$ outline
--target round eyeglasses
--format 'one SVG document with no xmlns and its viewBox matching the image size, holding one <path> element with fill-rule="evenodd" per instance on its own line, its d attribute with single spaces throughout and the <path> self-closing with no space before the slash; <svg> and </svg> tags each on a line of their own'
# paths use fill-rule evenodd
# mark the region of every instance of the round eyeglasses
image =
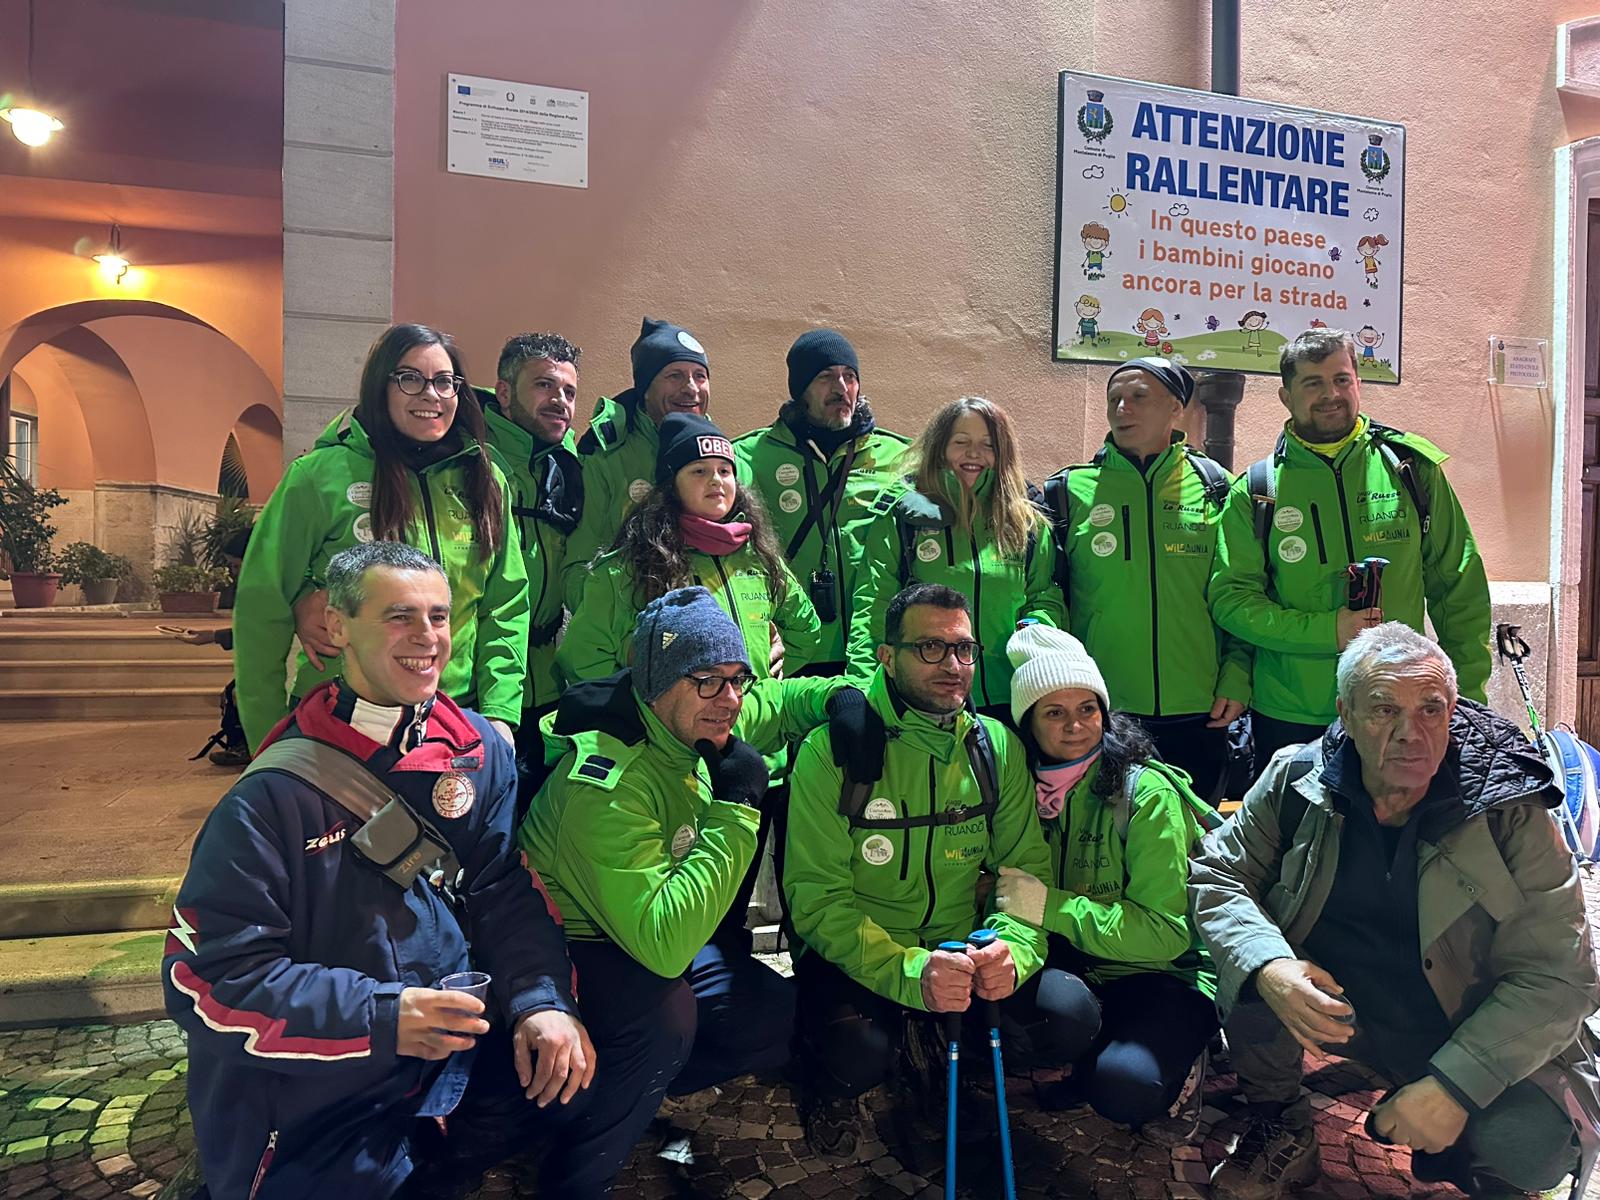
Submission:
<svg viewBox="0 0 1600 1200">
<path fill-rule="evenodd" d="M 710 700 L 715 698 L 727 687 L 733 687 L 740 696 L 747 694 L 757 678 L 754 674 L 744 672 L 733 676 L 685 674 L 684 678 L 694 683 L 700 699 Z"/>
<path fill-rule="evenodd" d="M 972 665 L 982 650 L 982 644 L 974 640 L 965 640 L 957 642 L 949 642 L 939 639 L 925 639 L 913 642 L 893 642 L 894 648 L 914 650 L 922 661 L 930 665 L 941 664 L 952 652 L 959 664 Z"/>
<path fill-rule="evenodd" d="M 466 380 L 461 376 L 450 373 L 442 373 L 430 378 L 415 370 L 402 368 L 391 373 L 389 377 L 399 388 L 403 394 L 410 396 L 420 396 L 431 385 L 436 395 L 441 398 L 451 398 L 466 384 Z"/>
</svg>

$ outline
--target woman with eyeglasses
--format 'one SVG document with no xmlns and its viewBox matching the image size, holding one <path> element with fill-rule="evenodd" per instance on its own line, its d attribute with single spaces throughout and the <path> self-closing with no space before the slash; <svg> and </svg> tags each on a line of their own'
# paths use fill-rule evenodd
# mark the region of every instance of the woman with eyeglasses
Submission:
<svg viewBox="0 0 1600 1200">
<path fill-rule="evenodd" d="M 1087 1051 L 1073 1064 L 1070 1077 L 1039 1089 L 1047 1107 L 1061 1109 L 1087 1104 L 1104 1117 L 1142 1131 L 1146 1139 L 1170 1145 L 1189 1139 L 1198 1123 L 1206 1046 L 1217 1029 L 1215 974 L 1186 906 L 1190 848 L 1218 816 L 1192 792 L 1187 774 L 1160 761 L 1148 733 L 1136 718 L 1111 709 L 1104 676 L 1081 642 L 1066 632 L 1029 623 L 1010 637 L 1011 707 L 1035 782 L 1036 809 L 1052 859 L 1047 878 L 1001 866 L 994 907 L 1049 933 L 1049 965 L 1068 973 Z"/>
<path fill-rule="evenodd" d="M 288 709 L 287 695 L 300 696 L 338 671 L 338 649 L 329 641 L 324 621 L 324 573 L 334 553 L 360 542 L 396 539 L 426 552 L 443 565 L 451 587 L 451 650 L 448 663 L 396 656 L 397 669 L 438 675 L 438 690 L 484 714 L 510 742 L 512 725 L 520 719 L 528 628 L 527 581 L 504 477 L 487 455 L 483 414 L 466 380 L 460 352 L 449 336 L 424 325 L 399 323 L 380 336 L 366 356 L 356 409 L 342 413 L 323 430 L 311 451 L 292 462 L 259 517 L 241 570 L 235 607 L 237 700 L 252 751 Z M 285 662 L 295 635 L 301 642 L 292 689 L 284 687 Z"/>
<path fill-rule="evenodd" d="M 1006 641 L 1019 620 L 1030 619 L 1064 627 L 1067 617 L 1059 588 L 1053 583 L 1054 551 L 1042 510 L 1030 499 L 1010 421 L 999 405 L 980 397 L 963 397 L 940 408 L 907 454 L 915 469 L 903 489 L 880 495 L 855 580 L 847 581 L 858 596 L 864 619 L 851 622 L 848 671 L 853 678 L 868 679 L 876 665 L 875 650 L 884 637 L 885 615 L 893 596 L 914 582 L 939 583 L 967 596 L 978 647 L 971 696 L 978 710 L 1009 723 L 1010 666 L 1005 653 Z"/>
<path fill-rule="evenodd" d="M 705 586 L 739 627 L 757 678 L 777 675 L 771 657 L 774 627 L 783 643 L 782 673 L 793 674 L 816 655 L 822 630 L 814 607 L 786 564 L 758 495 L 737 483 L 732 445 L 714 424 L 697 414 L 671 413 L 660 424 L 655 487 L 626 515 L 611 549 L 595 558 L 555 658 L 566 683 L 605 677 L 628 665 L 629 647 L 638 612 L 651 601 L 678 587 Z"/>
</svg>

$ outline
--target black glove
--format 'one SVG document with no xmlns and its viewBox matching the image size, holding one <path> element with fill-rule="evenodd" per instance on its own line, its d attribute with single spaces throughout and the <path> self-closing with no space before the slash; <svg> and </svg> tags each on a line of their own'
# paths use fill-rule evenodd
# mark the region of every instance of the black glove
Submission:
<svg viewBox="0 0 1600 1200">
<path fill-rule="evenodd" d="M 720 753 L 710 739 L 699 739 L 694 747 L 707 764 L 710 785 L 714 798 L 759 809 L 769 781 L 768 767 L 760 753 L 750 744 L 731 736 Z"/>
<path fill-rule="evenodd" d="M 829 734 L 833 760 L 836 766 L 846 769 L 853 780 L 859 783 L 874 783 L 881 779 L 886 751 L 886 730 L 882 719 L 871 709 L 863 692 L 853 687 L 847 687 L 833 693 L 827 701 L 825 709 L 829 722 Z"/>
</svg>

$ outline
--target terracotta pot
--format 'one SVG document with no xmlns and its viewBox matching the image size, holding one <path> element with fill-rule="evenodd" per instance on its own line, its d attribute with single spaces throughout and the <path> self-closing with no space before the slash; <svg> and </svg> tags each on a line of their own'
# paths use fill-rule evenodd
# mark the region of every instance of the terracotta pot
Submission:
<svg viewBox="0 0 1600 1200">
<path fill-rule="evenodd" d="M 162 592 L 159 596 L 160 610 L 165 613 L 210 613 L 215 611 L 219 594 L 215 591 L 208 592 Z"/>
<path fill-rule="evenodd" d="M 55 573 L 13 572 L 10 576 L 15 604 L 19 608 L 43 608 L 52 606 L 60 584 L 61 574 Z"/>
<path fill-rule="evenodd" d="M 98 579 L 85 581 L 82 586 L 86 605 L 109 605 L 115 603 L 120 581 L 116 579 Z"/>
</svg>

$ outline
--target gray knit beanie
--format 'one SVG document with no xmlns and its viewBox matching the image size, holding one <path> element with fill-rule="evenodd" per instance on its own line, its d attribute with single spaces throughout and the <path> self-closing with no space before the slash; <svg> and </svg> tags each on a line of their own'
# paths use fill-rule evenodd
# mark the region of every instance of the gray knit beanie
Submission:
<svg viewBox="0 0 1600 1200">
<path fill-rule="evenodd" d="M 647 704 L 656 700 L 685 675 L 733 661 L 751 670 L 748 653 L 739 629 L 706 588 L 697 586 L 675 589 L 650 602 L 640 613 L 633 633 L 631 662 L 634 688 Z"/>
</svg>

